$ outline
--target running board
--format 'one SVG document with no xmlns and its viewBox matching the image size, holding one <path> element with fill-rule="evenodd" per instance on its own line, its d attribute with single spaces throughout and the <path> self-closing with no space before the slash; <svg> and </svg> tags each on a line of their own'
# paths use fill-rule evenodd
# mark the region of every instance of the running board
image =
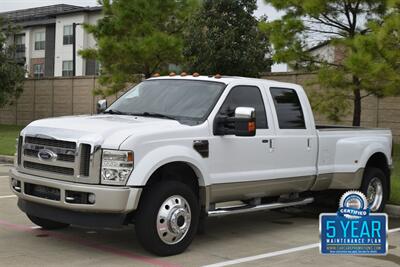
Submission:
<svg viewBox="0 0 400 267">
<path fill-rule="evenodd" d="M 311 198 L 306 198 L 304 199 L 291 202 L 278 202 L 253 206 L 245 205 L 226 207 L 217 208 L 213 210 L 208 211 L 208 216 L 211 217 L 223 216 L 237 214 L 247 213 L 260 211 L 269 210 L 294 206 L 310 204 L 314 201 L 314 197 L 309 197 Z"/>
</svg>

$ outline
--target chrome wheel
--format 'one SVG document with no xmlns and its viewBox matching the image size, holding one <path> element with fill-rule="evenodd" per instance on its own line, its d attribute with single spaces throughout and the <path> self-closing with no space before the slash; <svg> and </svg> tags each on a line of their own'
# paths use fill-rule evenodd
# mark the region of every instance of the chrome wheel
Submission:
<svg viewBox="0 0 400 267">
<path fill-rule="evenodd" d="M 191 210 L 189 204 L 184 197 L 178 195 L 174 195 L 165 200 L 161 206 L 158 213 L 157 218 L 157 231 L 160 238 L 164 243 L 171 245 L 178 243 L 185 237 L 189 230 L 191 223 Z"/>
<path fill-rule="evenodd" d="M 379 210 L 380 206 L 382 205 L 383 197 L 383 187 L 382 183 L 380 179 L 375 177 L 369 182 L 367 190 L 367 198 L 370 209 L 372 212 Z"/>
</svg>

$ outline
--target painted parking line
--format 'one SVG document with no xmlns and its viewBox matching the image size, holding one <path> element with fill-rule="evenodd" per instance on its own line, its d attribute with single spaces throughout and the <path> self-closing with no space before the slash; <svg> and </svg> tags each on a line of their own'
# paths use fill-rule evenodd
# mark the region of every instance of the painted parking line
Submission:
<svg viewBox="0 0 400 267">
<path fill-rule="evenodd" d="M 5 196 L 0 196 L 0 199 L 14 198 L 18 197 L 15 195 L 7 195 Z"/>
<path fill-rule="evenodd" d="M 0 178 L 9 178 L 9 176 L 0 176 Z"/>
<path fill-rule="evenodd" d="M 204 267 L 221 267 L 239 264 L 242 263 L 260 260 L 263 259 L 292 253 L 311 249 L 319 247 L 320 243 L 312 243 L 314 244 L 310 244 L 283 250 L 272 252 L 258 255 L 247 257 L 231 260 L 217 263 L 203 266 Z M 388 233 L 400 232 L 400 228 L 395 228 L 393 229 L 388 230 Z"/>
<path fill-rule="evenodd" d="M 398 228 L 389 229 L 388 232 L 389 233 L 399 232 L 400 231 L 400 227 Z"/>
<path fill-rule="evenodd" d="M 52 232 L 43 230 L 39 230 L 34 226 L 29 226 L 10 223 L 6 221 L 0 220 L 0 227 L 20 232 L 28 232 L 37 233 L 38 231 L 54 238 L 65 241 L 76 243 L 82 246 L 84 246 L 104 252 L 128 258 L 132 260 L 137 261 L 155 266 L 166 267 L 180 267 L 180 265 L 175 264 L 164 261 L 154 258 L 137 254 L 121 249 L 119 249 L 106 245 L 99 244 L 98 242 L 90 241 L 86 239 L 74 236 L 72 236 L 56 232 Z"/>
</svg>

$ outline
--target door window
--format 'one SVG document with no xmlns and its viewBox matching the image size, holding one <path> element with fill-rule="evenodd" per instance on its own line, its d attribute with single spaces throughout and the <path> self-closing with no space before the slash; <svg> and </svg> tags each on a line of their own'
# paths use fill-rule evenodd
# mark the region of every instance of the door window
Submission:
<svg viewBox="0 0 400 267">
<path fill-rule="evenodd" d="M 273 98 L 278 119 L 280 129 L 306 129 L 303 111 L 301 105 L 301 103 L 295 90 L 286 88 L 271 88 L 270 91 Z"/>
<path fill-rule="evenodd" d="M 256 116 L 256 125 L 257 129 L 267 129 L 268 127 L 264 103 L 262 97 L 260 90 L 254 86 L 237 86 L 232 89 L 225 100 L 225 101 L 221 108 L 219 113 L 226 116 L 233 117 L 237 107 L 251 107 L 255 108 Z"/>
</svg>

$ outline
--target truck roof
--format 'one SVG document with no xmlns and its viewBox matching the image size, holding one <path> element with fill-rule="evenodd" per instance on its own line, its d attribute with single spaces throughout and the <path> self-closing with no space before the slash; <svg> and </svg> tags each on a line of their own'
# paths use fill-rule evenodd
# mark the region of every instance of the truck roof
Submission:
<svg viewBox="0 0 400 267">
<path fill-rule="evenodd" d="M 251 78 L 236 76 L 221 76 L 221 78 L 215 78 L 215 76 L 198 76 L 196 77 L 192 75 L 180 76 L 182 75 L 176 75 L 174 76 L 162 76 L 149 78 L 148 80 L 157 80 L 161 79 L 162 80 L 166 79 L 177 80 L 193 80 L 208 81 L 219 82 L 223 83 L 227 85 L 231 83 L 241 81 L 241 82 L 252 81 L 256 81 L 266 83 L 270 86 L 274 86 L 285 87 L 294 88 L 299 86 L 297 85 L 292 83 L 288 83 L 270 80 L 264 79 Z"/>
</svg>

